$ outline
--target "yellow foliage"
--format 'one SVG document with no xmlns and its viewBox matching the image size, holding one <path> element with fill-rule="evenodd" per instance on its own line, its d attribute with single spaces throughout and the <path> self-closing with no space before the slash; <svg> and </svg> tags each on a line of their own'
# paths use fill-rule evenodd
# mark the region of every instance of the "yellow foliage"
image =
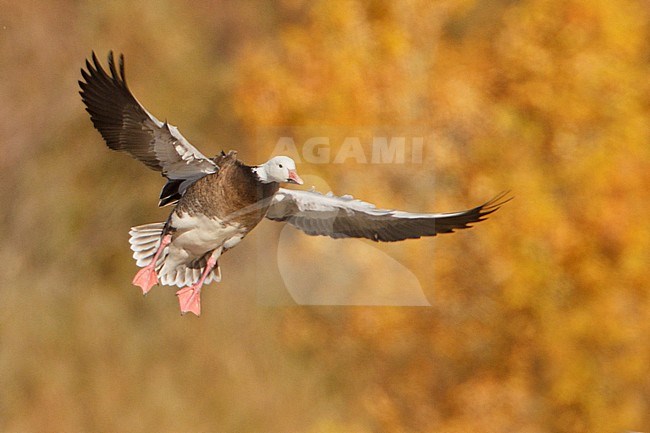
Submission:
<svg viewBox="0 0 650 433">
<path fill-rule="evenodd" d="M 13 431 L 418 432 L 617 432 L 650 430 L 650 225 L 650 61 L 648 55 L 650 9 L 644 0 L 409 1 L 213 1 L 3 2 L 0 17 L 0 151 L 0 224 L 0 431 Z M 330 157 L 322 164 L 300 161 L 299 170 L 339 193 L 350 193 L 383 206 L 425 211 L 451 211 L 471 207 L 508 188 L 516 198 L 472 230 L 395 245 L 357 244 L 318 238 L 278 246 L 284 235 L 274 223 L 264 223 L 222 261 L 224 281 L 206 289 L 203 318 L 179 317 L 173 291 L 161 286 L 143 300 L 129 283 L 135 269 L 126 243 L 128 227 L 164 219 L 167 211 L 154 209 L 161 178 L 124 155 L 109 152 L 91 125 L 76 91 L 80 68 L 92 49 L 102 59 L 109 49 L 125 53 L 130 87 L 151 113 L 176 125 L 207 155 L 235 148 L 249 164 L 264 161 L 282 136 L 294 138 L 300 156 L 309 137 L 328 137 Z M 297 263 L 314 293 L 335 293 L 343 288 L 394 290 L 407 281 L 381 272 L 402 267 L 417 278 L 429 307 L 296 306 L 278 270 L 278 250 Z M 369 163 L 373 135 L 424 137 L 423 158 L 401 164 L 365 164 L 352 157 L 332 163 L 348 137 L 357 138 Z M 382 270 L 373 257 L 391 256 Z"/>
</svg>

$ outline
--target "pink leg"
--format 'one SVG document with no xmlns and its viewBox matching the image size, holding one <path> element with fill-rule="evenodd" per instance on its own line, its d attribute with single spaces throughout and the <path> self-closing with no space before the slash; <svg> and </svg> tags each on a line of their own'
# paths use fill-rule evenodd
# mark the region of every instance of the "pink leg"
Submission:
<svg viewBox="0 0 650 433">
<path fill-rule="evenodd" d="M 171 234 L 167 234 L 162 238 L 161 243 L 152 260 L 151 263 L 140 270 L 133 279 L 132 284 L 141 287 L 144 295 L 146 295 L 152 287 L 159 283 L 155 269 L 157 260 L 164 249 L 171 242 L 172 236 Z"/>
<path fill-rule="evenodd" d="M 191 312 L 198 316 L 201 314 L 201 303 L 200 298 L 202 286 L 205 280 L 216 264 L 221 252 L 221 247 L 212 253 L 208 260 L 203 273 L 199 281 L 191 286 L 183 288 L 177 291 L 176 294 L 178 298 L 180 306 L 181 314 Z"/>
</svg>

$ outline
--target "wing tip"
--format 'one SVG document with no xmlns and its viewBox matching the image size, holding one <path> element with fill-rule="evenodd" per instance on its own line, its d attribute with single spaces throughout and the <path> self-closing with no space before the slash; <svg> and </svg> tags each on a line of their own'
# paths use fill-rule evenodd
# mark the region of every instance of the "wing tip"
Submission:
<svg viewBox="0 0 650 433">
<path fill-rule="evenodd" d="M 488 219 L 488 216 L 500 209 L 505 204 L 514 199 L 514 196 L 510 196 L 510 190 L 506 190 L 498 194 L 494 197 L 486 202 L 472 209 L 454 215 L 446 214 L 454 219 L 459 218 L 454 224 L 440 230 L 439 233 L 453 233 L 457 230 L 462 230 L 474 227 L 475 224 Z M 443 218 L 440 222 L 444 221 L 445 214 L 441 214 Z"/>
<path fill-rule="evenodd" d="M 115 55 L 113 50 L 109 51 L 107 56 L 108 62 L 108 71 L 104 68 L 95 51 L 92 49 L 90 58 L 85 60 L 85 69 L 81 67 L 81 74 L 84 81 L 78 82 L 84 91 L 90 86 L 92 81 L 96 80 L 103 81 L 108 81 L 128 91 L 128 88 L 126 80 L 124 55 L 120 52 L 118 59 L 118 67 L 115 66 Z"/>
<path fill-rule="evenodd" d="M 505 190 L 498 194 L 493 198 L 487 202 L 481 205 L 477 208 L 481 217 L 485 217 L 501 208 L 501 207 L 515 198 L 514 196 L 510 194 L 512 192 L 509 190 Z"/>
</svg>

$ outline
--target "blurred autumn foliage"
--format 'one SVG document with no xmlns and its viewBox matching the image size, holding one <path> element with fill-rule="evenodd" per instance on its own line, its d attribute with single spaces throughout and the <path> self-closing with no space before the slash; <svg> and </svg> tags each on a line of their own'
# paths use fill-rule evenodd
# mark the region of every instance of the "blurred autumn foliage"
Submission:
<svg viewBox="0 0 650 433">
<path fill-rule="evenodd" d="M 617 432 L 650 430 L 650 191 L 650 4 L 647 0 L 343 1 L 93 1 L 51 0 L 47 2 L 0 0 L 0 199 L 0 429 L 4 432 L 361 432 Z M 267 221 L 222 260 L 224 281 L 205 290 L 203 318 L 179 317 L 172 289 L 160 286 L 144 300 L 129 282 L 135 270 L 127 243 L 128 227 L 165 219 L 167 210 L 155 208 L 161 178 L 126 156 L 107 151 L 78 98 L 79 68 L 94 49 L 103 60 L 110 49 L 125 53 L 130 87 L 151 113 L 174 124 L 207 155 L 234 148 L 250 164 L 266 160 L 279 135 L 322 134 L 323 129 L 351 137 L 359 128 L 414 131 L 427 137 L 421 164 L 300 164 L 299 172 L 325 180 L 336 193 L 351 193 L 382 206 L 425 211 L 452 211 L 471 207 L 508 188 L 517 198 L 474 229 L 431 239 L 375 246 L 415 273 L 432 307 L 292 306 L 290 296 L 276 307 L 259 302 L 261 292 L 284 290 L 275 266 L 276 245 L 262 241 L 280 228 Z M 369 264 L 356 272 L 330 265 L 328 273 L 363 290 L 381 270 Z M 303 237 L 291 248 L 304 257 L 309 241 L 337 249 L 341 262 L 354 256 L 355 242 Z M 304 274 L 320 267 L 318 254 L 312 255 Z M 332 140 L 334 154 L 341 140 Z"/>
</svg>

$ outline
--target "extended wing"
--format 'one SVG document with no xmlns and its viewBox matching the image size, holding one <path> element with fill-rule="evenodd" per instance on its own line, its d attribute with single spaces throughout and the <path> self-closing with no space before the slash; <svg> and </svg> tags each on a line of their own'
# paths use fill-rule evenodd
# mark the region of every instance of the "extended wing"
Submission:
<svg viewBox="0 0 650 433">
<path fill-rule="evenodd" d="M 414 213 L 392 210 L 378 209 L 373 204 L 355 199 L 351 196 L 336 196 L 331 193 L 325 195 L 311 191 L 290 190 L 281 188 L 274 197 L 266 217 L 275 221 L 285 221 L 309 235 L 321 235 L 337 238 L 353 237 L 388 242 L 419 238 L 425 236 L 434 236 L 439 233 L 449 233 L 455 230 L 471 227 L 471 224 L 481 221 L 509 200 L 504 193 L 481 205 L 465 211 L 449 213 Z"/>
<path fill-rule="evenodd" d="M 194 147 L 182 136 L 176 127 L 160 121 L 148 112 L 136 99 L 128 88 L 125 77 L 123 55 L 119 56 L 119 73 L 114 61 L 113 53 L 109 52 L 108 61 L 110 74 L 102 67 L 93 51 L 92 62 L 86 61 L 87 71 L 82 68 L 81 73 L 84 81 L 79 81 L 80 94 L 93 123 L 111 149 L 126 152 L 152 169 L 160 172 L 169 179 L 161 194 L 161 205 L 168 204 L 178 199 L 189 185 L 198 179 L 208 174 L 215 173 L 218 169 L 217 165 Z"/>
</svg>

